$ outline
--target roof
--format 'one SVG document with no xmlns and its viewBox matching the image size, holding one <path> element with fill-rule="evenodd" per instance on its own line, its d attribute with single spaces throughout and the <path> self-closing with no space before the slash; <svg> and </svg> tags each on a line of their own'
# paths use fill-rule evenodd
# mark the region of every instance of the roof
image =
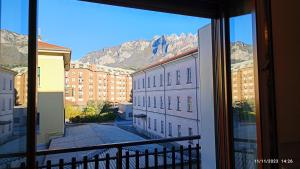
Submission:
<svg viewBox="0 0 300 169">
<path fill-rule="evenodd" d="M 0 65 L 0 70 L 4 72 L 10 73 L 14 75 L 17 75 L 17 72 L 15 71 Z"/>
<path fill-rule="evenodd" d="M 44 50 L 48 49 L 52 50 L 56 50 L 71 51 L 69 50 L 71 49 L 60 46 L 52 44 L 47 43 L 42 41 L 38 41 L 38 49 L 44 49 Z"/>
<path fill-rule="evenodd" d="M 188 51 L 184 52 L 180 54 L 169 58 L 155 63 L 145 67 L 139 70 L 138 70 L 135 72 L 134 73 L 140 72 L 154 67 L 170 62 L 181 58 L 185 57 L 194 53 L 198 52 L 198 50 L 199 49 L 195 48 L 193 49 L 192 49 Z"/>
<path fill-rule="evenodd" d="M 65 70 L 69 70 L 70 69 L 71 53 L 71 49 L 56 45 L 47 43 L 42 41 L 38 41 L 38 52 L 43 53 L 62 53 L 64 57 L 63 56 L 64 60 L 64 64 Z"/>
</svg>

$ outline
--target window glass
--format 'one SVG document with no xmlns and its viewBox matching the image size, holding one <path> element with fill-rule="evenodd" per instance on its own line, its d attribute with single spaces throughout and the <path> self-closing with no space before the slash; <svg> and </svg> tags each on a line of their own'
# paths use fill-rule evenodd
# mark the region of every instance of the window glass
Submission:
<svg viewBox="0 0 300 169">
<path fill-rule="evenodd" d="M 256 158 L 257 151 L 256 134 L 256 125 L 255 85 L 254 78 L 255 80 L 254 68 L 255 70 L 254 63 L 253 38 L 252 26 L 253 28 L 252 18 L 252 14 L 245 14 L 247 15 L 238 16 L 230 18 L 230 22 L 231 64 L 232 107 L 233 135 L 233 143 L 235 168 L 242 169 L 258 168 L 254 162 Z"/>
<path fill-rule="evenodd" d="M 28 64 L 28 18 L 29 10 L 28 12 L 29 0 L 0 0 L 0 90 L 0 154 L 19 153 L 26 152 L 27 110 L 27 94 Z M 25 161 L 25 156 L 17 159 L 12 158 L 0 159 L 0 168 L 11 168 L 14 166 L 19 166 L 21 162 Z"/>
</svg>

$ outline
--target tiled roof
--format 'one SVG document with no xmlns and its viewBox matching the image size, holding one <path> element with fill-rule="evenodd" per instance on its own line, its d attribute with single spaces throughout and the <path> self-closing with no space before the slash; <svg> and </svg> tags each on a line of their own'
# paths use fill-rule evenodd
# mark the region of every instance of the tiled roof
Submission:
<svg viewBox="0 0 300 169">
<path fill-rule="evenodd" d="M 188 51 L 184 52 L 180 54 L 169 58 L 155 63 L 145 67 L 135 72 L 135 73 L 149 69 L 157 66 L 160 65 L 173 61 L 186 56 L 194 53 L 198 52 L 198 50 L 199 49 L 195 48 L 193 49 L 192 49 Z"/>
<path fill-rule="evenodd" d="M 71 49 L 67 48 L 60 46 L 47 43 L 42 41 L 38 41 L 38 49 L 45 49 L 60 50 L 68 51 Z"/>
</svg>

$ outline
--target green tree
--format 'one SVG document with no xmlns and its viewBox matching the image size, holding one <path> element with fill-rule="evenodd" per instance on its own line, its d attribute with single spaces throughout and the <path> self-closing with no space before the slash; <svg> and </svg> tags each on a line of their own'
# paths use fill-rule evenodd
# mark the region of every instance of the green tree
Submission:
<svg viewBox="0 0 300 169">
<path fill-rule="evenodd" d="M 74 106 L 70 104 L 66 104 L 65 109 L 65 118 L 68 119 L 72 118 L 73 117 L 80 116 L 82 114 L 81 110 L 77 107 Z"/>
<path fill-rule="evenodd" d="M 233 113 L 237 115 L 241 121 L 255 121 L 255 115 L 254 111 L 255 109 L 254 102 L 250 100 L 241 100 L 243 101 L 238 101 L 234 103 L 233 104 Z"/>
<path fill-rule="evenodd" d="M 83 110 L 84 115 L 90 115 L 97 114 L 98 112 L 98 107 L 97 102 L 93 101 L 89 101 L 88 100 L 87 105 Z"/>
<path fill-rule="evenodd" d="M 101 110 L 100 109 L 100 114 L 110 112 L 112 111 L 112 104 L 109 102 L 108 101 L 104 102 L 104 103 Z"/>
</svg>

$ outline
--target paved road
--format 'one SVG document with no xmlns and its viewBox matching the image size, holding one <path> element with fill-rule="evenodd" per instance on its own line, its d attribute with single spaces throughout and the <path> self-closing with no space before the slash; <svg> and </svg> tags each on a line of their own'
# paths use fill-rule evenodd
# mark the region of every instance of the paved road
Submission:
<svg viewBox="0 0 300 169">
<path fill-rule="evenodd" d="M 146 140 L 138 135 L 124 130 L 116 126 L 112 125 L 104 125 L 92 123 L 93 124 L 88 124 L 73 126 L 68 126 L 66 129 L 66 134 L 64 137 L 53 139 L 51 142 L 49 149 L 69 148 L 76 147 L 90 146 L 100 144 L 120 143 L 121 142 L 135 141 Z M 93 151 L 79 152 L 73 153 L 61 154 L 51 155 L 46 157 L 45 161 L 50 160 L 53 162 L 58 162 L 58 159 L 61 158 L 65 159 L 65 161 L 71 161 L 70 157 L 75 157 L 78 159 L 82 159 L 83 156 L 93 157 L 94 155 L 102 153 L 105 150 L 97 150 Z M 127 148 L 133 151 L 137 150 L 144 151 L 146 148 L 153 151 L 156 146 L 158 149 L 162 149 L 162 147 L 158 145 L 148 145 L 146 146 L 141 146 L 129 147 Z"/>
</svg>

